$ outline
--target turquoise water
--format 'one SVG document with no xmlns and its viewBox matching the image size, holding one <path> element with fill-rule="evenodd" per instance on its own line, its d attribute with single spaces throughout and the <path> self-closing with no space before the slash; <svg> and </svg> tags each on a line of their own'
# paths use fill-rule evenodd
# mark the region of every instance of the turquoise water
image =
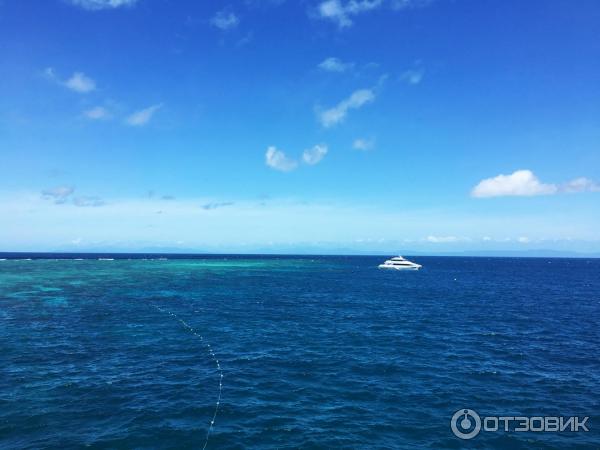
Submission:
<svg viewBox="0 0 600 450">
<path fill-rule="evenodd" d="M 308 448 L 532 448 L 600 448 L 600 260 L 570 259 L 453 258 L 411 257 L 425 267 L 420 272 L 393 272 L 377 270 L 378 257 L 239 257 L 165 260 L 0 260 L 0 449 L 54 448 L 176 449 Z M 460 408 L 470 408 L 485 416 L 589 416 L 587 432 L 538 433 L 483 432 L 469 442 L 455 437 L 450 428 L 450 417 Z"/>
</svg>

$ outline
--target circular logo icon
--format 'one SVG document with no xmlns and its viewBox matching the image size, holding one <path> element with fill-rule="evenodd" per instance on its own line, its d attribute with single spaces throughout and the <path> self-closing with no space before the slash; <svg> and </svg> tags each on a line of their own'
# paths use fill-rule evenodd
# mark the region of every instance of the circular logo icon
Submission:
<svg viewBox="0 0 600 450">
<path fill-rule="evenodd" d="M 453 414 L 451 421 L 451 428 L 454 435 L 461 439 L 465 439 L 466 440 L 471 439 L 478 435 L 481 429 L 481 420 L 479 415 L 474 410 L 468 409 L 460 409 Z"/>
</svg>

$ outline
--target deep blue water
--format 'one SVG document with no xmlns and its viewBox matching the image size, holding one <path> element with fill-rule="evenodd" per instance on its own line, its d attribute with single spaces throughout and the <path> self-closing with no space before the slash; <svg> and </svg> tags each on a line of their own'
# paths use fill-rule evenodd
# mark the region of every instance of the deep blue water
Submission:
<svg viewBox="0 0 600 450">
<path fill-rule="evenodd" d="M 424 266 L 420 272 L 393 272 L 377 270 L 381 257 L 218 257 L 196 259 L 140 260 L 0 260 L 0 449 L 54 448 L 187 449 L 298 448 L 398 449 L 405 448 L 542 448 L 600 448 L 600 259 L 411 257 Z M 471 408 L 483 416 L 589 416 L 587 432 L 537 433 L 483 432 L 470 441 L 459 440 L 450 430 L 450 417 L 460 408 Z"/>
</svg>

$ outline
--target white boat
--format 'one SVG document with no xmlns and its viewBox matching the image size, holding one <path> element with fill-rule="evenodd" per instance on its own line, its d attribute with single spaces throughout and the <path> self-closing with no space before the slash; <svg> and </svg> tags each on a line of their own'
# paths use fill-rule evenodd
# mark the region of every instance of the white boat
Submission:
<svg viewBox="0 0 600 450">
<path fill-rule="evenodd" d="M 381 269 L 407 270 L 419 270 L 422 266 L 413 262 L 409 261 L 405 259 L 401 256 L 396 256 L 386 261 L 378 266 Z"/>
</svg>

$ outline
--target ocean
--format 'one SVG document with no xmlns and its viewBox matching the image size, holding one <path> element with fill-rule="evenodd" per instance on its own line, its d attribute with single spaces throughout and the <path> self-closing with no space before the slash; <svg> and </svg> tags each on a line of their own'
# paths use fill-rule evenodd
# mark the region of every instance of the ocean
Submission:
<svg viewBox="0 0 600 450">
<path fill-rule="evenodd" d="M 385 258 L 360 256 L 30 255 L 4 255 L 0 261 L 0 448 L 4 449 L 360 449 L 529 449 L 600 449 L 600 259 L 408 257 L 424 266 L 421 271 L 399 272 L 376 269 Z M 494 432 L 494 417 L 547 417 L 575 417 L 590 431 L 528 431 L 504 430 L 503 422 Z M 469 409 L 464 434 L 476 427 L 475 412 L 482 422 L 478 435 L 462 440 L 451 429 L 451 418 Z M 534 429 L 540 421 L 526 422 Z"/>
</svg>

